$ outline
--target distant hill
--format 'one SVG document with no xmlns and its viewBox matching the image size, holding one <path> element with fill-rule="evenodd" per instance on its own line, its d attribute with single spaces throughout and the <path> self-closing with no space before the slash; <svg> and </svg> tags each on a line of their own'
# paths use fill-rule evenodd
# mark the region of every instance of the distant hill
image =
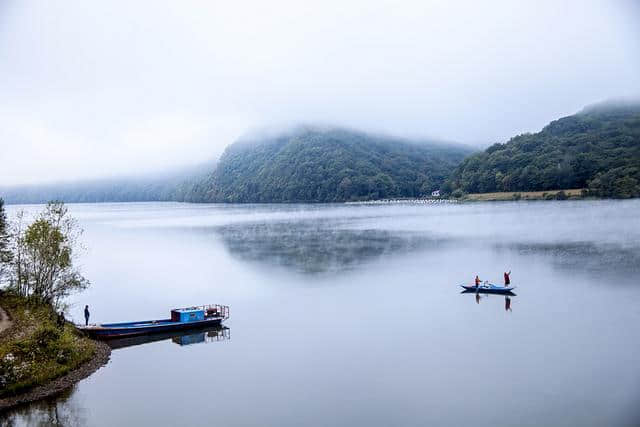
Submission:
<svg viewBox="0 0 640 427">
<path fill-rule="evenodd" d="M 504 144 L 494 144 L 483 152 L 472 155 L 463 161 L 447 181 L 444 188 L 448 192 L 480 193 L 502 191 L 541 191 L 557 189 L 588 188 L 590 194 L 599 197 L 627 198 L 640 196 L 640 103 L 626 102 L 608 102 L 585 108 L 580 113 L 551 122 L 538 133 L 518 135 Z"/>
<path fill-rule="evenodd" d="M 494 144 L 482 152 L 474 153 L 467 147 L 430 141 L 418 142 L 337 128 L 303 127 L 273 136 L 245 138 L 229 146 L 217 164 L 210 162 L 199 167 L 147 177 L 96 180 L 77 183 L 40 185 L 0 188 L 0 195 L 8 203 L 40 203 L 55 199 L 71 202 L 169 201 L 251 203 L 306 202 L 338 202 L 393 198 L 423 197 L 438 189 L 454 194 L 470 193 L 542 191 L 585 187 L 592 196 L 617 198 L 640 197 L 640 103 L 609 102 L 588 107 L 579 113 L 551 122 L 538 133 L 518 135 L 504 144 Z"/>
<path fill-rule="evenodd" d="M 45 203 L 51 200 L 59 200 L 69 203 L 130 202 L 153 201 L 192 201 L 201 200 L 204 196 L 198 192 L 206 190 L 198 186 L 216 165 L 212 162 L 204 165 L 172 171 L 162 174 L 151 174 L 145 176 L 97 179 L 75 182 L 68 182 L 0 187 L 0 196 L 9 204 L 22 204 Z"/>
<path fill-rule="evenodd" d="M 218 202 L 337 202 L 402 197 L 421 197 L 440 187 L 449 174 L 471 150 L 465 147 L 440 143 L 417 143 L 395 138 L 369 135 L 364 133 L 342 129 L 327 129 L 312 127 L 305 127 L 282 135 L 255 140 L 237 142 L 228 147 L 219 162 L 217 169 L 207 179 L 208 191 L 203 201 Z"/>
</svg>

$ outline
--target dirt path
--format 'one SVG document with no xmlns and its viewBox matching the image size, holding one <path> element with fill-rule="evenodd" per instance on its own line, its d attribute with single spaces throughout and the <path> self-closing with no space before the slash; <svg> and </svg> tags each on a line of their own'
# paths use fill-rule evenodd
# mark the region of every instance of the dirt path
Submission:
<svg viewBox="0 0 640 427">
<path fill-rule="evenodd" d="M 9 328 L 12 324 L 12 323 L 9 317 L 5 311 L 0 306 L 0 333 Z"/>
</svg>

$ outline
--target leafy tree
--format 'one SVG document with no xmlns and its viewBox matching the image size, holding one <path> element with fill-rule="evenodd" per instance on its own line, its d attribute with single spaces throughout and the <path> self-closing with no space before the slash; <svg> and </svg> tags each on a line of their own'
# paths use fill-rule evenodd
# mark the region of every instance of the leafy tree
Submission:
<svg viewBox="0 0 640 427">
<path fill-rule="evenodd" d="M 600 197 L 625 198 L 640 197 L 640 168 L 634 167 L 623 167 L 612 169 L 608 171 L 599 173 L 589 182 L 588 195 Z"/>
<path fill-rule="evenodd" d="M 80 273 L 73 263 L 76 254 L 80 246 L 78 239 L 82 232 L 75 219 L 69 216 L 67 207 L 61 202 L 50 202 L 33 223 L 23 228 L 24 215 L 19 215 L 14 228 L 13 237 L 14 257 L 12 263 L 12 276 L 10 282 L 12 287 L 22 296 L 34 298 L 43 302 L 58 306 L 65 297 L 76 291 L 84 289 L 90 284 Z"/>
<path fill-rule="evenodd" d="M 12 258 L 12 254 L 9 247 L 9 225 L 4 207 L 4 200 L 0 197 L 0 283 L 1 283 L 10 262 Z"/>
</svg>

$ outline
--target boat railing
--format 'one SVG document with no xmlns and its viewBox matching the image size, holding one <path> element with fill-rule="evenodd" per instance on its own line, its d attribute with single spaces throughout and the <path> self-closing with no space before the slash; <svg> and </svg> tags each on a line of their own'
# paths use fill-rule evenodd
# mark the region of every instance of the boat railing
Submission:
<svg viewBox="0 0 640 427">
<path fill-rule="evenodd" d="M 177 309 L 175 310 L 203 310 L 205 314 L 205 318 L 216 317 L 223 318 L 221 319 L 225 320 L 229 318 L 230 314 L 229 306 L 217 304 L 207 304 L 209 305 L 204 305 L 188 307 Z"/>
<path fill-rule="evenodd" d="M 229 306 L 217 304 L 210 305 L 205 305 L 198 307 L 204 310 L 206 317 L 220 317 L 225 320 L 229 318 Z"/>
<path fill-rule="evenodd" d="M 205 342 L 212 342 L 230 340 L 230 329 L 226 327 L 221 328 L 216 330 L 211 330 L 206 333 L 205 338 Z"/>
</svg>

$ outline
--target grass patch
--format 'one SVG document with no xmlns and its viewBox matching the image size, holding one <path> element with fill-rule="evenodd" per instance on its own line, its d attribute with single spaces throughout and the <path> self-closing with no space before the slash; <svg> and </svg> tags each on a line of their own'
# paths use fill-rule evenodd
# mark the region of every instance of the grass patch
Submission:
<svg viewBox="0 0 640 427">
<path fill-rule="evenodd" d="M 482 193 L 473 193 L 467 194 L 464 198 L 465 200 L 476 201 L 496 201 L 519 200 L 553 200 L 576 199 L 583 198 L 583 189 L 567 189 L 563 190 L 554 190 L 525 192 L 504 192 Z"/>
<path fill-rule="evenodd" d="M 0 304 L 12 317 L 13 327 L 0 338 L 0 398 L 17 394 L 66 374 L 92 358 L 95 351 L 95 343 L 84 336 L 71 324 L 57 325 L 57 315 L 50 306 L 30 301 L 24 298 L 9 294 L 0 294 Z"/>
</svg>

